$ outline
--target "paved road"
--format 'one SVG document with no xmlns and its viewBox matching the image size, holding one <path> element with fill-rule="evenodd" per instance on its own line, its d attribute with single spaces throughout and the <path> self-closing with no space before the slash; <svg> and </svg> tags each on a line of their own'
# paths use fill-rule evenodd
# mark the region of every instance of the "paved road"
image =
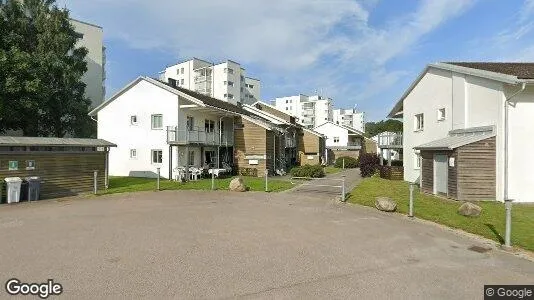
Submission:
<svg viewBox="0 0 534 300">
<path fill-rule="evenodd" d="M 478 242 L 438 228 L 411 221 L 398 215 L 387 215 L 368 208 L 342 204 L 315 195 L 296 191 L 280 194 L 178 191 L 174 192 L 144 193 L 62 201 L 44 201 L 24 205 L 0 206 L 0 281 L 15 277 L 28 282 L 40 282 L 52 277 L 63 285 L 65 298 L 243 298 L 248 299 L 265 298 L 374 299 L 378 298 L 445 299 L 483 299 L 483 284 L 534 283 L 534 263 L 495 250 L 481 254 L 467 249 Z M 0 298 L 7 296 L 2 288 Z"/>
<path fill-rule="evenodd" d="M 340 199 L 342 190 L 341 187 L 343 183 L 342 179 L 344 179 L 345 185 L 345 193 L 349 193 L 360 181 L 361 177 L 359 174 L 359 169 L 346 169 L 345 171 L 334 174 L 328 174 L 325 178 L 315 179 L 307 181 L 286 192 L 286 193 L 309 197 L 325 199 L 329 199 L 337 197 Z M 301 183 L 304 181 L 292 180 L 296 183 Z"/>
</svg>

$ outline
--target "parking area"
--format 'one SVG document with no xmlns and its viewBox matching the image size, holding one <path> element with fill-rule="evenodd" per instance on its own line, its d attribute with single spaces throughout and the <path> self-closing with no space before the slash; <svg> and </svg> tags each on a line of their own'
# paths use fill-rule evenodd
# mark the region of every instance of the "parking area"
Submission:
<svg viewBox="0 0 534 300">
<path fill-rule="evenodd" d="M 534 282 L 534 263 L 496 250 L 480 253 L 468 249 L 473 246 L 483 246 L 479 240 L 464 237 L 437 227 L 425 225 L 397 215 L 384 214 L 368 208 L 339 203 L 313 193 L 301 192 L 297 190 L 280 193 L 243 193 L 188 191 L 148 192 L 56 201 L 42 201 L 26 204 L 0 206 L 0 279 L 4 282 L 13 277 L 29 282 L 44 282 L 50 278 L 63 285 L 65 298 L 342 298 L 387 298 L 464 299 L 483 298 L 483 284 L 526 284 Z"/>
</svg>

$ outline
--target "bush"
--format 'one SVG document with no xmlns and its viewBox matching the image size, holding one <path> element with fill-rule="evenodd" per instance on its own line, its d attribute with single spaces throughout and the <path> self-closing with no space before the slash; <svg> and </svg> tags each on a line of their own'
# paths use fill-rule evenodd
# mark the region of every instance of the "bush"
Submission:
<svg viewBox="0 0 534 300">
<path fill-rule="evenodd" d="M 292 168 L 290 172 L 291 176 L 296 177 L 303 177 L 320 178 L 325 176 L 324 170 L 322 166 L 318 165 L 310 165 L 306 165 Z"/>
<path fill-rule="evenodd" d="M 343 156 L 336 159 L 334 166 L 337 168 L 342 168 L 343 166 L 343 160 L 345 160 L 344 165 L 345 168 L 357 168 L 359 164 L 359 160 L 352 157 L 347 156 Z"/>
<path fill-rule="evenodd" d="M 360 163 L 359 165 L 360 169 L 360 173 L 362 177 L 369 177 L 375 174 L 380 163 L 380 159 L 378 155 L 371 153 L 365 153 L 361 155 L 360 156 Z"/>
</svg>

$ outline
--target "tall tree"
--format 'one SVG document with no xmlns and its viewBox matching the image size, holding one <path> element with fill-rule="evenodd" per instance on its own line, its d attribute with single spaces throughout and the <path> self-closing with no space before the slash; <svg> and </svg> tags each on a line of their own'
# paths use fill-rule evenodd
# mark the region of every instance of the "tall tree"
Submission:
<svg viewBox="0 0 534 300">
<path fill-rule="evenodd" d="M 59 9 L 55 4 L 55 0 L 8 0 L 0 5 L 0 24 L 5 25 L 0 40 L 0 68 L 6 72 L 0 72 L 0 88 L 5 87 L 4 92 L 0 92 L 0 132 L 9 129 L 23 131 L 24 135 L 35 136 L 53 136 L 62 137 L 66 134 L 77 136 L 88 136 L 91 126 L 88 115 L 90 101 L 84 96 L 85 86 L 81 79 L 88 67 L 84 59 L 88 49 L 75 47 L 79 37 L 69 20 L 69 12 L 65 9 Z"/>
<path fill-rule="evenodd" d="M 366 134 L 371 137 L 383 132 L 402 132 L 403 130 L 403 124 L 401 121 L 390 119 L 386 120 L 384 120 L 377 122 L 367 122 L 365 126 Z"/>
</svg>

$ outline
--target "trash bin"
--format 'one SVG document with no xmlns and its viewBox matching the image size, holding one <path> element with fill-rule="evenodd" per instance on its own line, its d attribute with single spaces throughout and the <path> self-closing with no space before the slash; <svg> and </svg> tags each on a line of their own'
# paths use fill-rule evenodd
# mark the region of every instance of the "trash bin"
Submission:
<svg viewBox="0 0 534 300">
<path fill-rule="evenodd" d="M 28 201 L 28 181 L 27 181 L 23 179 L 21 183 L 20 193 L 19 202 Z"/>
<path fill-rule="evenodd" d="M 40 187 L 41 181 L 40 177 L 27 177 L 26 180 L 28 183 L 28 200 L 30 201 L 34 201 L 39 200 L 40 196 Z"/>
<path fill-rule="evenodd" d="M 22 179 L 18 177 L 8 177 L 10 178 L 6 178 L 3 180 L 7 183 L 6 184 L 7 203 L 14 203 L 19 202 L 21 189 Z"/>
</svg>

